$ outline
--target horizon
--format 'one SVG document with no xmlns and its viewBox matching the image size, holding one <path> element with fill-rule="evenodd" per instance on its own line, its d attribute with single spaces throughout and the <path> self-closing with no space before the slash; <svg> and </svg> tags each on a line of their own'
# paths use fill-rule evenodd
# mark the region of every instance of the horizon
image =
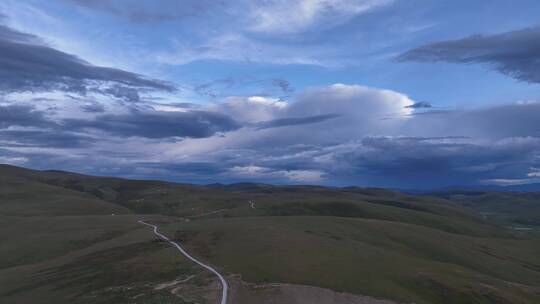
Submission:
<svg viewBox="0 0 540 304">
<path fill-rule="evenodd" d="M 98 0 L 18 1 L 10 0 L 0 2 L 0 163 L 38 170 L 59 170 L 99 176 L 162 180 L 203 185 L 247 183 L 428 190 L 451 188 L 533 187 L 540 182 L 540 23 L 537 17 L 540 5 L 537 1 L 464 2 L 379 0 L 226 1 L 154 1 Z"/>
<path fill-rule="evenodd" d="M 502 186 L 494 185 L 451 185 L 439 188 L 406 188 L 384 187 L 356 185 L 352 184 L 335 186 L 319 184 L 297 183 L 269 183 L 249 181 L 218 182 L 210 183 L 196 183 L 179 180 L 169 180 L 165 178 L 131 178 L 123 176 L 105 175 L 93 175 L 80 172 L 51 169 L 34 169 L 21 166 L 16 166 L 9 164 L 0 163 L 0 167 L 5 166 L 19 169 L 32 170 L 36 170 L 40 172 L 63 173 L 80 175 L 93 178 L 115 178 L 127 180 L 164 182 L 181 185 L 188 185 L 206 187 L 222 186 L 227 187 L 239 185 L 247 185 L 279 187 L 315 187 L 331 189 L 345 189 L 349 188 L 366 189 L 374 189 L 387 190 L 410 194 L 428 195 L 433 194 L 467 192 L 482 192 L 484 191 L 524 193 L 528 192 L 535 193 L 540 191 L 540 183 L 525 184 L 517 185 L 506 185 Z"/>
</svg>

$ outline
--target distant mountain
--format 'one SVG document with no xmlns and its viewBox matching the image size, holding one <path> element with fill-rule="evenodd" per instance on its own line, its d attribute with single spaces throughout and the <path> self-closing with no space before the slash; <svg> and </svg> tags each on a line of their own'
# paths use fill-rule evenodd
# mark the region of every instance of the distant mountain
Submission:
<svg viewBox="0 0 540 304">
<path fill-rule="evenodd" d="M 533 184 L 511 185 L 507 186 L 489 185 L 480 185 L 470 186 L 454 187 L 450 188 L 454 191 L 464 190 L 473 191 L 477 190 L 484 191 L 488 191 L 511 192 L 540 192 L 540 183 L 531 183 Z"/>
</svg>

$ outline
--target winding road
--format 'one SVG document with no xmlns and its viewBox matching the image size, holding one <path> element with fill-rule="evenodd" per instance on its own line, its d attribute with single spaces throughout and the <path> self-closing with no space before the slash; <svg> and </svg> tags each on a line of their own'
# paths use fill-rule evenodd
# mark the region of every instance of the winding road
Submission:
<svg viewBox="0 0 540 304">
<path fill-rule="evenodd" d="M 186 252 L 179 244 L 171 240 L 164 235 L 158 232 L 158 226 L 147 223 L 139 219 L 139 223 L 153 228 L 154 234 L 158 236 L 162 239 L 168 242 L 177 248 L 185 257 L 204 268 L 212 273 L 218 277 L 221 283 L 222 287 L 222 293 L 221 300 L 220 304 L 227 304 L 228 285 L 226 281 L 222 275 L 212 267 L 205 264 L 199 261 Z"/>
</svg>

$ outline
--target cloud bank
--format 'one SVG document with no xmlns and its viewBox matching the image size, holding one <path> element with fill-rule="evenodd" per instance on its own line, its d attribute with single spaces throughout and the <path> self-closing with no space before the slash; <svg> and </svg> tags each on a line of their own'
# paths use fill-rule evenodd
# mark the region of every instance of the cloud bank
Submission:
<svg viewBox="0 0 540 304">
<path fill-rule="evenodd" d="M 171 92 L 176 89 L 173 85 L 163 81 L 149 79 L 137 74 L 113 68 L 95 66 L 75 56 L 57 50 L 45 44 L 36 36 L 20 32 L 0 24 L 0 92 L 4 93 L 23 92 L 40 92 L 57 90 L 67 92 L 72 92 L 80 94 L 97 93 L 124 99 L 128 101 L 138 101 L 140 92 L 157 91 Z"/>
<path fill-rule="evenodd" d="M 435 62 L 445 62 L 467 64 L 479 63 L 488 65 L 500 72 L 521 81 L 532 83 L 540 83 L 540 27 L 534 27 L 493 35 L 476 35 L 461 39 L 438 42 L 418 47 L 400 55 L 398 59 L 404 61 Z"/>
<path fill-rule="evenodd" d="M 0 161 L 34 168 L 71 170 L 85 173 L 206 183 L 243 181 L 426 188 L 463 185 L 532 183 L 538 181 L 540 164 L 540 102 L 533 101 L 463 109 L 447 109 L 436 107 L 437 102 L 418 101 L 401 92 L 355 84 L 338 83 L 297 89 L 279 74 L 240 78 L 223 75 L 213 80 L 193 78 L 193 93 L 205 98 L 197 104 L 184 97 L 162 99 L 157 95 L 175 91 L 176 87 L 169 83 L 124 70 L 95 65 L 46 43 L 38 37 L 0 24 Z M 195 35 L 173 42 L 174 50 L 161 54 L 162 63 L 184 64 L 200 60 L 225 60 L 280 64 L 302 64 L 333 65 L 324 58 L 341 58 L 326 55 L 332 48 L 319 43 L 323 31 L 333 37 L 345 23 L 356 21 L 363 15 L 389 5 L 392 1 L 290 1 L 272 0 L 256 6 L 247 1 L 200 2 L 183 10 L 172 0 L 150 12 L 142 6 L 130 6 L 128 1 L 97 1 L 90 3 L 72 0 L 82 11 L 100 12 L 122 24 L 174 22 L 196 24 L 192 17 L 211 13 L 215 5 L 225 5 L 226 13 L 218 18 L 235 20 L 224 29 L 219 28 L 206 38 L 207 29 L 223 20 L 208 19 L 203 38 Z M 476 36 L 422 46 L 400 55 L 400 60 L 486 64 L 501 72 L 525 82 L 538 83 L 538 27 L 503 34 Z M 254 83 L 263 88 L 261 93 L 233 92 L 233 88 Z"/>
<path fill-rule="evenodd" d="M 253 181 L 280 183 L 310 183 L 336 185 L 358 185 L 423 188 L 519 181 L 521 183 L 534 182 L 540 165 L 540 129 L 536 118 L 540 116 L 540 103 L 534 102 L 511 104 L 466 110 L 436 110 L 408 107 L 417 103 L 399 92 L 356 85 L 336 84 L 331 86 L 315 87 L 298 92 L 291 101 L 258 96 L 226 98 L 220 102 L 203 106 L 155 104 L 119 104 L 115 107 L 109 104 L 96 111 L 86 111 L 87 102 L 74 105 L 81 110 L 66 111 L 65 105 L 74 101 L 57 99 L 43 100 L 37 105 L 5 99 L 0 108 L 0 150 L 4 161 L 39 168 L 57 168 L 91 173 L 146 178 L 157 178 L 206 183 L 214 182 Z"/>
</svg>

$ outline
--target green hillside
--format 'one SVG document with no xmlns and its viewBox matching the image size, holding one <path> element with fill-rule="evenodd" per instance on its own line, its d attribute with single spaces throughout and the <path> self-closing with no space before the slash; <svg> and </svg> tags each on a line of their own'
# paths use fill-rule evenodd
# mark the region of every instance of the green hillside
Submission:
<svg viewBox="0 0 540 304">
<path fill-rule="evenodd" d="M 204 286 L 213 286 L 211 278 L 164 243 L 156 241 L 150 229 L 137 223 L 140 217 L 157 224 L 170 236 L 181 242 L 197 257 L 213 265 L 228 275 L 241 275 L 242 280 L 253 284 L 286 283 L 316 286 L 338 291 L 410 303 L 540 303 L 540 239 L 533 234 L 519 233 L 478 212 L 489 205 L 479 198 L 467 203 L 453 196 L 416 196 L 383 189 L 331 188 L 308 186 L 279 186 L 247 184 L 199 186 L 166 182 L 94 177 L 58 171 L 35 171 L 9 166 L 0 166 L 0 290 L 0 303 L 158 303 L 174 301 L 181 303 L 206 303 L 205 294 L 213 294 Z M 170 289 L 156 289 L 159 284 L 179 277 L 190 279 L 189 286 L 180 290 L 184 297 L 172 294 Z M 521 196 L 508 194 L 504 201 L 521 200 Z"/>
<path fill-rule="evenodd" d="M 331 216 L 290 216 L 280 217 L 217 219 L 175 224 L 167 227 L 167 231 L 181 240 L 193 251 L 209 260 L 215 265 L 228 265 L 223 269 L 228 272 L 239 273 L 248 281 L 261 282 L 287 282 L 325 287 L 341 291 L 393 299 L 405 302 L 428 303 L 537 303 L 539 299 L 540 266 L 539 241 L 493 238 L 481 238 L 450 233 L 417 225 L 389 221 Z"/>
<path fill-rule="evenodd" d="M 441 196 L 445 197 L 464 207 L 472 209 L 480 213 L 485 217 L 511 225 L 528 226 L 540 226 L 540 193 L 535 193 L 525 192 L 521 193 L 511 192 L 492 192 L 470 191 L 468 192 L 441 194 Z"/>
</svg>

